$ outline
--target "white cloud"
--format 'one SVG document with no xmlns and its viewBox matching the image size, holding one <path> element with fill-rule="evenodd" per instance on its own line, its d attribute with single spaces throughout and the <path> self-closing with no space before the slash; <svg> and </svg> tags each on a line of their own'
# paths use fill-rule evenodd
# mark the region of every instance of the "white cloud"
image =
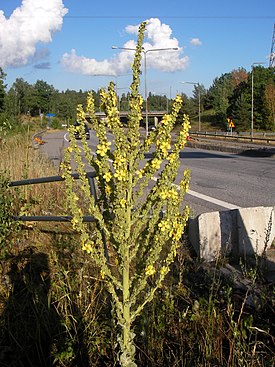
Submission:
<svg viewBox="0 0 275 367">
<path fill-rule="evenodd" d="M 46 43 L 51 42 L 53 32 L 61 30 L 63 19 L 68 10 L 64 6 L 62 0 L 23 0 L 21 6 L 15 9 L 9 18 L 6 18 L 4 12 L 0 9 L 0 67 L 5 68 L 19 66 L 27 64 L 31 57 L 35 56 L 36 52 L 36 46 L 38 42 Z"/>
<path fill-rule="evenodd" d="M 179 70 L 184 70 L 188 66 L 189 60 L 189 56 L 179 57 L 183 50 L 176 38 L 172 37 L 172 29 L 167 25 L 163 23 L 157 18 L 150 18 L 147 23 L 144 46 L 145 51 L 147 50 L 163 48 L 178 48 L 178 50 L 148 51 L 146 53 L 147 68 L 152 68 L 167 72 L 173 72 Z M 70 71 L 88 75 L 102 74 L 107 75 L 118 75 L 129 71 L 134 54 L 134 51 L 119 50 L 117 55 L 109 60 L 98 61 L 94 59 L 89 59 L 83 56 L 78 56 L 74 49 L 69 53 L 64 54 L 61 61 L 64 66 Z M 138 30 L 138 25 L 128 25 L 125 29 L 128 34 L 137 34 Z M 128 48 L 135 48 L 136 44 L 134 40 L 129 40 L 122 46 Z"/>
<path fill-rule="evenodd" d="M 199 46 L 202 45 L 202 41 L 201 43 L 200 39 L 196 38 L 194 38 L 190 40 L 190 44 L 195 46 Z"/>
<path fill-rule="evenodd" d="M 117 67 L 118 63 L 114 59 L 108 60 L 98 61 L 94 59 L 90 59 L 83 56 L 78 56 L 75 49 L 72 49 L 70 53 L 65 53 L 62 58 L 62 63 L 66 68 L 72 72 L 89 75 L 98 75 L 102 74 L 107 75 L 116 75 L 117 71 Z"/>
</svg>

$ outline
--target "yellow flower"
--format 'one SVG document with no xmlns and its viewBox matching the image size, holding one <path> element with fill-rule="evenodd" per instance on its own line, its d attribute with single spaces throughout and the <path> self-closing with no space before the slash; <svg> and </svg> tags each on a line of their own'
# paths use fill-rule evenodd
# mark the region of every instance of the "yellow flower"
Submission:
<svg viewBox="0 0 275 367">
<path fill-rule="evenodd" d="M 173 199 L 171 200 L 176 200 L 178 197 L 178 193 L 176 189 L 174 188 L 173 188 L 169 190 L 169 198 Z"/>
<path fill-rule="evenodd" d="M 184 228 L 183 224 L 176 221 L 172 223 L 172 228 L 169 234 L 170 238 L 171 236 L 173 240 L 178 241 L 181 239 L 183 232 Z"/>
<path fill-rule="evenodd" d="M 108 196 L 111 192 L 111 187 L 108 185 L 106 185 L 105 188 L 105 192 Z"/>
<path fill-rule="evenodd" d="M 177 158 L 177 154 L 173 152 L 172 154 L 171 152 L 167 159 L 171 162 L 174 162 Z"/>
<path fill-rule="evenodd" d="M 126 162 L 126 159 L 123 157 L 119 155 L 118 155 L 115 157 L 114 164 L 115 165 L 118 167 L 122 165 Z"/>
<path fill-rule="evenodd" d="M 165 200 L 166 199 L 169 197 L 169 193 L 168 190 L 163 189 L 165 190 L 161 191 L 159 195 L 161 199 Z"/>
<path fill-rule="evenodd" d="M 153 265 L 149 264 L 151 265 L 148 265 L 145 269 L 145 273 L 147 276 L 151 276 L 155 274 L 156 271 Z"/>
<path fill-rule="evenodd" d="M 82 250 L 88 253 L 88 254 L 92 253 L 93 247 L 91 247 L 95 244 L 93 242 L 89 243 L 85 243 L 83 240 L 82 245 Z"/>
<path fill-rule="evenodd" d="M 149 137 L 147 137 L 145 141 L 145 142 L 147 146 L 151 145 L 151 141 Z"/>
<path fill-rule="evenodd" d="M 161 120 L 161 124 L 165 126 L 169 124 L 171 121 L 171 116 L 166 114 L 163 116 L 162 122 Z"/>
<path fill-rule="evenodd" d="M 160 270 L 160 274 L 164 276 L 165 275 L 169 272 L 169 268 L 167 266 L 163 266 Z"/>
<path fill-rule="evenodd" d="M 76 229 L 79 222 L 79 220 L 77 218 L 73 217 L 71 221 L 71 223 L 73 227 L 73 229 Z"/>
<path fill-rule="evenodd" d="M 78 120 L 85 120 L 85 112 L 84 112 L 81 104 L 80 103 L 77 107 L 77 114 Z"/>
<path fill-rule="evenodd" d="M 168 141 L 162 141 L 164 142 L 160 142 L 158 145 L 159 150 L 164 153 L 167 153 L 167 150 L 171 148 L 170 142 Z"/>
<path fill-rule="evenodd" d="M 154 158 L 151 162 L 151 164 L 152 168 L 158 170 L 160 167 L 162 161 L 160 159 Z"/>
<path fill-rule="evenodd" d="M 127 171 L 122 169 L 121 170 L 117 170 L 115 174 L 114 175 L 115 179 L 116 177 L 118 181 L 125 181 L 127 177 Z"/>
<path fill-rule="evenodd" d="M 126 205 L 126 200 L 127 199 L 123 198 L 120 200 L 120 204 L 123 209 Z"/>
<path fill-rule="evenodd" d="M 105 145 L 98 145 L 96 152 L 98 154 L 103 157 L 105 156 L 108 150 Z"/>
<path fill-rule="evenodd" d="M 180 104 L 182 104 L 183 100 L 183 98 L 179 95 L 177 95 L 175 99 L 175 103 Z"/>
<path fill-rule="evenodd" d="M 100 270 L 100 273 L 103 280 L 105 277 L 105 272 L 102 270 Z"/>
<path fill-rule="evenodd" d="M 144 172 L 141 168 L 141 170 L 137 170 L 136 173 L 136 175 L 140 178 L 142 178 Z"/>
<path fill-rule="evenodd" d="M 106 172 L 103 176 L 103 178 L 104 178 L 106 182 L 110 182 L 111 178 L 112 178 L 112 174 L 110 172 Z"/>
<path fill-rule="evenodd" d="M 111 144 L 111 142 L 107 142 L 105 143 L 100 144 L 97 146 L 97 150 L 96 153 L 103 157 L 104 157 L 109 149 L 109 147 Z"/>
<path fill-rule="evenodd" d="M 171 227 L 169 222 L 166 220 L 161 221 L 158 225 L 159 229 L 163 232 L 170 230 Z"/>
</svg>

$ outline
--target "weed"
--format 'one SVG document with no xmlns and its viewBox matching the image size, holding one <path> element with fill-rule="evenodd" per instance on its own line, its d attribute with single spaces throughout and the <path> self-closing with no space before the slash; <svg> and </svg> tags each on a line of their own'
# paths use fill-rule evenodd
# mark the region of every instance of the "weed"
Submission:
<svg viewBox="0 0 275 367">
<path fill-rule="evenodd" d="M 9 186 L 9 178 L 6 172 L 0 172 L 0 219 L 1 217 L 0 224 L 0 256 L 3 257 L 11 246 L 12 242 L 12 238 L 16 236 L 16 232 L 18 232 L 20 228 L 19 224 L 12 219 L 12 215 L 14 214 L 14 200 L 13 195 Z"/>
</svg>

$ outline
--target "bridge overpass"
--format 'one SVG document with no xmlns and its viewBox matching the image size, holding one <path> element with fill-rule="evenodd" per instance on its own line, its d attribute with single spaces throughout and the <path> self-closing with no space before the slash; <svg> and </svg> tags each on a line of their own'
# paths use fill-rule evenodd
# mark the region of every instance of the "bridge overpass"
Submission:
<svg viewBox="0 0 275 367">
<path fill-rule="evenodd" d="M 166 113 L 167 115 L 167 111 L 148 111 L 148 117 L 149 119 L 152 118 L 155 120 L 156 117 L 158 120 L 159 121 Z M 119 111 L 121 121 L 126 123 L 128 118 L 129 112 L 130 111 Z M 106 116 L 104 112 L 96 112 L 95 114 L 98 119 L 105 118 Z M 146 115 L 146 111 L 142 111 L 142 116 L 145 120 Z"/>
</svg>

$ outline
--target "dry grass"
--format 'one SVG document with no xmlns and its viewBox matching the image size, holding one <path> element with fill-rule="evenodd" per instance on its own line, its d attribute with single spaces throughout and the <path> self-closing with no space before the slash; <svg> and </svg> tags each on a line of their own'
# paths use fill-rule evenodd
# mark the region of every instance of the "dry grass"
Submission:
<svg viewBox="0 0 275 367">
<path fill-rule="evenodd" d="M 31 140 L 33 134 L 28 131 L 27 132 L 13 136 L 8 138 L 0 144 L 0 153 L 1 157 L 0 166 L 0 172 L 4 172 L 10 177 L 11 181 L 15 181 L 30 178 L 36 178 L 57 175 L 56 169 L 46 157 L 42 155 L 38 149 L 33 149 Z M 57 214 L 64 214 L 64 185 L 61 181 L 56 183 L 51 183 L 25 186 L 19 187 L 22 212 L 23 214 L 36 214 L 45 215 L 46 213 Z"/>
</svg>

